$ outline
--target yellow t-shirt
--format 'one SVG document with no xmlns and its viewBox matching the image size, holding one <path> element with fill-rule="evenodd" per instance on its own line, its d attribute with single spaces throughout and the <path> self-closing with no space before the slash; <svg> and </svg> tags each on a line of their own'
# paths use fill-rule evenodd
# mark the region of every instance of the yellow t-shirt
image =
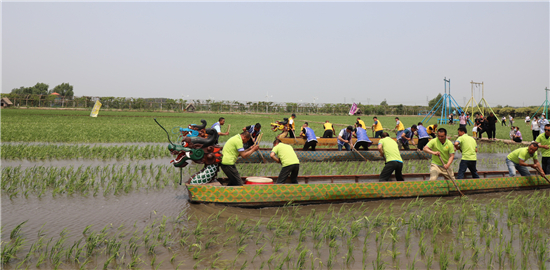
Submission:
<svg viewBox="0 0 550 270">
<path fill-rule="evenodd" d="M 374 129 L 375 131 L 379 131 L 383 130 L 382 124 L 381 124 L 380 120 L 376 120 L 375 126 Z"/>
<path fill-rule="evenodd" d="M 397 131 L 403 131 L 405 129 L 404 126 L 400 120 L 397 121 L 399 121 Z"/>
<path fill-rule="evenodd" d="M 361 127 L 364 129 L 366 129 L 366 126 L 363 120 L 358 120 L 357 123 L 358 121 L 360 125 L 361 123 Z"/>
<path fill-rule="evenodd" d="M 331 130 L 333 129 L 333 125 L 330 123 L 325 123 L 324 125 L 324 129 L 327 130 Z"/>
</svg>

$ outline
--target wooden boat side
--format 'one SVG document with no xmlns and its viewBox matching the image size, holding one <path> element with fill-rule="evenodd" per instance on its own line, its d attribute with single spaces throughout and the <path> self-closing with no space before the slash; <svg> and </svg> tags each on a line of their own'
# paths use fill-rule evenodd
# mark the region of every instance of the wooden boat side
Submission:
<svg viewBox="0 0 550 270">
<path fill-rule="evenodd" d="M 300 162 L 314 162 L 337 161 L 337 162 L 344 161 L 364 161 L 363 157 L 369 160 L 384 160 L 377 150 L 359 151 L 359 155 L 356 151 L 330 151 L 319 150 L 315 151 L 295 151 Z M 260 163 L 265 161 L 268 162 L 274 162 L 270 157 L 271 149 L 267 150 L 259 150 L 250 155 L 248 158 L 244 159 L 240 157 L 237 159 L 237 163 Z M 401 151 L 401 156 L 404 160 L 417 159 L 430 159 L 431 155 L 421 151 Z"/>
<path fill-rule="evenodd" d="M 318 140 L 317 146 L 333 146 L 337 145 L 337 139 L 335 138 L 317 138 L 317 142 Z M 304 145 L 306 141 L 304 138 L 298 137 L 300 138 L 293 139 L 295 138 L 282 138 L 281 141 L 282 142 L 286 144 L 295 145 Z M 373 145 L 377 145 L 380 138 L 369 138 L 373 143 Z M 418 139 L 414 138 L 415 143 L 418 143 Z M 352 143 L 356 143 L 354 138 Z M 396 137 L 391 139 L 396 140 Z"/>
<path fill-rule="evenodd" d="M 300 179 L 300 184 L 270 185 L 247 185 L 235 187 L 230 187 L 218 185 L 187 185 L 189 193 L 189 201 L 193 203 L 216 203 L 233 206 L 246 207 L 260 207 L 284 205 L 289 203 L 302 204 L 344 202 L 378 199 L 435 196 L 450 196 L 458 194 L 452 183 L 446 180 L 426 181 L 418 180 L 399 182 L 394 181 L 388 182 L 377 182 L 378 175 L 355 175 L 351 176 L 305 176 Z M 467 194 L 525 189 L 550 188 L 548 184 L 540 175 L 526 176 L 506 177 L 507 172 L 483 172 L 484 175 L 500 175 L 493 178 L 468 179 L 456 180 L 457 184 L 462 192 Z M 425 178 L 424 174 L 408 175 L 408 177 Z"/>
</svg>

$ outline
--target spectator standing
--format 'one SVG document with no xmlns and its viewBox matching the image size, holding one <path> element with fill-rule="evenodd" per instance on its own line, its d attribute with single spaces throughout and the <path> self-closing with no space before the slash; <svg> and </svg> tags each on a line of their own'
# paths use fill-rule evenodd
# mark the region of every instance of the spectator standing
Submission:
<svg viewBox="0 0 550 270">
<path fill-rule="evenodd" d="M 550 123 L 548 121 L 545 117 L 545 115 L 546 114 L 542 113 L 540 118 L 538 122 L 539 124 L 539 130 L 543 130 L 546 125 Z"/>
<path fill-rule="evenodd" d="M 498 120 L 495 115 L 491 112 L 489 116 L 488 118 L 487 116 L 487 124 L 486 122 L 488 136 L 489 140 L 496 140 L 496 123 Z"/>
<path fill-rule="evenodd" d="M 507 117 L 509 118 L 509 122 L 510 126 L 513 126 L 513 120 L 514 118 L 510 115 Z"/>
<path fill-rule="evenodd" d="M 506 118 L 504 115 L 501 119 L 501 126 L 506 126 Z"/>
<path fill-rule="evenodd" d="M 533 138 L 533 140 L 536 140 L 540 133 L 540 129 L 538 120 L 537 116 L 534 116 L 531 122 L 531 127 Z"/>
<path fill-rule="evenodd" d="M 464 127 L 465 129 L 468 120 L 466 114 L 465 116 L 464 112 L 461 112 L 461 115 L 459 117 L 459 127 Z"/>
<path fill-rule="evenodd" d="M 527 125 L 529 125 L 531 120 L 528 114 L 525 119 L 526 126 Z"/>
</svg>

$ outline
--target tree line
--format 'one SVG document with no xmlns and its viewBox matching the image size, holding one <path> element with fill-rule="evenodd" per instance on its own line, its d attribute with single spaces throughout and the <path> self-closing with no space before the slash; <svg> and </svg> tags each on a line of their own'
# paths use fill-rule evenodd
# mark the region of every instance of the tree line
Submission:
<svg viewBox="0 0 550 270">
<path fill-rule="evenodd" d="M 44 83 L 39 82 L 35 85 L 30 87 L 26 87 L 22 86 L 20 88 L 16 88 L 12 89 L 11 94 L 26 95 L 49 95 L 57 92 L 60 96 L 69 97 L 74 97 L 73 86 L 68 83 L 63 83 L 54 87 L 53 89 L 49 89 L 49 85 Z"/>
</svg>

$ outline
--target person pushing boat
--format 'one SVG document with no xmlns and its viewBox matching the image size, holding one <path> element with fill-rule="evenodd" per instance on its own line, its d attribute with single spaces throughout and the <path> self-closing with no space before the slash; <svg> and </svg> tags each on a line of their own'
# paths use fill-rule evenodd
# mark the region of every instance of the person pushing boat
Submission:
<svg viewBox="0 0 550 270">
<path fill-rule="evenodd" d="M 303 151 L 308 151 L 310 147 L 312 151 L 316 151 L 315 150 L 317 143 L 317 138 L 313 130 L 314 129 L 309 128 L 308 123 L 309 122 L 305 122 L 302 127 L 302 132 L 301 130 L 300 136 L 304 138 L 306 141 L 305 145 L 304 143 Z"/>
<path fill-rule="evenodd" d="M 521 176 L 529 176 L 531 175 L 527 167 L 531 167 L 537 170 L 544 176 L 545 174 L 541 167 L 537 157 L 537 151 L 539 147 L 538 142 L 533 142 L 527 147 L 519 148 L 513 151 L 507 156 L 505 160 L 507 165 L 510 177 L 515 177 L 517 168 Z M 533 164 L 529 164 L 526 162 L 530 159 L 533 159 Z"/>
<path fill-rule="evenodd" d="M 401 136 L 405 129 L 403 124 L 398 117 L 395 117 L 396 125 L 395 129 L 396 135 L 396 139 L 402 138 L 401 137 Z"/>
<path fill-rule="evenodd" d="M 392 139 L 387 132 L 383 132 L 379 141 L 378 145 L 378 149 L 381 156 L 385 158 L 385 165 L 380 175 L 379 182 L 389 181 L 392 173 L 395 172 L 395 176 L 397 181 L 404 181 L 402 174 L 403 162 L 400 154 L 399 149 L 397 142 Z"/>
<path fill-rule="evenodd" d="M 421 150 L 423 150 L 424 146 L 428 144 L 430 137 L 427 132 L 427 129 L 424 127 L 422 122 L 419 122 L 417 125 L 417 129 L 418 143 L 417 148 Z"/>
<path fill-rule="evenodd" d="M 478 150 L 476 140 L 467 134 L 466 127 L 461 125 L 458 129 L 458 134 L 459 136 L 453 145 L 458 152 L 459 149 L 462 153 L 462 157 L 460 162 L 459 169 L 457 175 L 457 179 L 464 179 L 464 175 L 467 169 L 469 169 L 472 175 L 472 178 L 480 178 L 477 172 L 476 164 L 477 162 L 477 152 Z"/>
<path fill-rule="evenodd" d="M 437 139 L 431 140 L 428 143 L 422 150 L 427 153 L 432 155 L 432 160 L 430 166 L 430 180 L 436 180 L 441 173 L 446 179 L 454 180 L 454 174 L 451 165 L 454 159 L 454 152 L 455 152 L 453 144 L 447 139 L 447 132 L 445 128 L 440 128 L 437 132 Z"/>
<path fill-rule="evenodd" d="M 245 150 L 244 147 L 244 143 L 246 143 L 251 139 L 249 131 L 243 131 L 243 132 L 232 137 L 226 142 L 222 150 L 223 155 L 220 167 L 227 176 L 229 181 L 228 186 L 242 186 L 243 182 L 237 169 L 235 165 L 238 157 L 246 158 L 259 149 L 260 146 L 254 145 L 249 148 Z"/>
<path fill-rule="evenodd" d="M 284 184 L 289 177 L 292 184 L 298 184 L 297 178 L 299 171 L 299 160 L 292 146 L 282 143 L 279 139 L 275 139 L 272 150 L 270 154 L 271 159 L 272 159 L 278 163 L 281 163 L 282 167 L 276 183 L 279 184 Z"/>
<path fill-rule="evenodd" d="M 432 124 L 434 125 L 429 125 L 427 129 L 426 130 L 428 135 L 432 137 L 433 138 L 437 137 L 436 136 L 437 130 L 438 125 L 436 124 Z"/>
</svg>

